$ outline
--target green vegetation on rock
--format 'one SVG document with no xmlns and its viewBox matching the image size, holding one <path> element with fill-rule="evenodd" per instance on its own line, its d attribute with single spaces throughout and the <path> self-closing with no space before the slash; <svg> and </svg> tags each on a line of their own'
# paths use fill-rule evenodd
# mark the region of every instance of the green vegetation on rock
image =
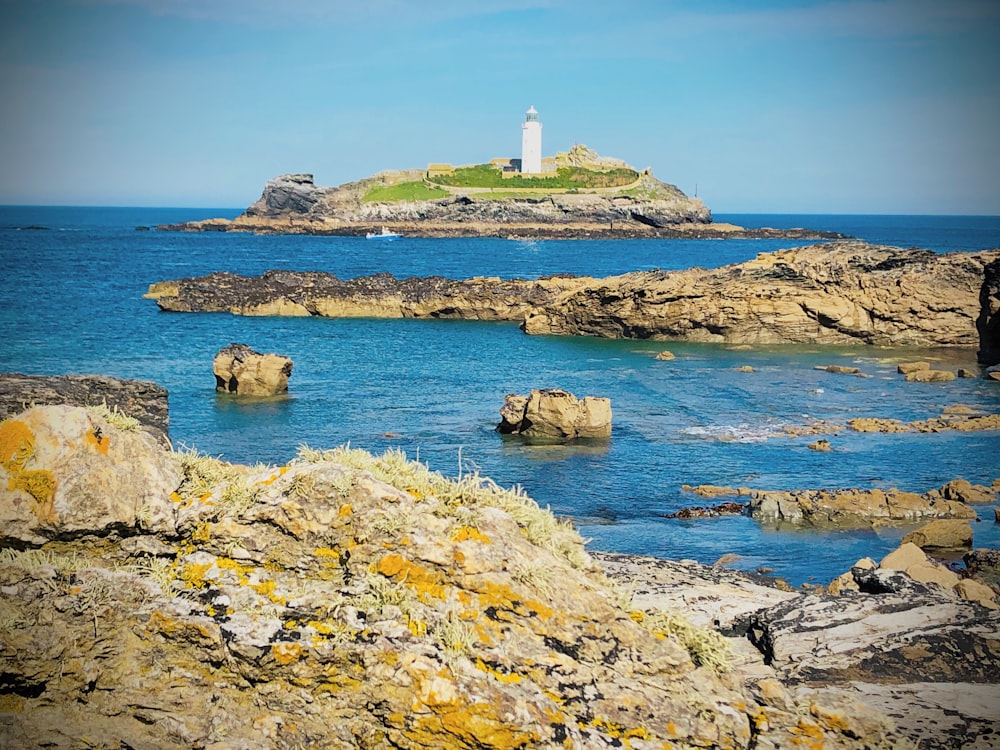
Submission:
<svg viewBox="0 0 1000 750">
<path fill-rule="evenodd" d="M 376 186 L 367 191 L 362 198 L 362 202 L 385 202 L 434 200 L 440 198 L 446 197 L 450 194 L 442 188 L 430 186 L 422 181 L 402 182 L 394 185 Z"/>
<path fill-rule="evenodd" d="M 490 164 L 483 164 L 467 167 L 460 167 L 448 174 L 437 175 L 433 179 L 439 184 L 458 187 L 523 188 L 582 189 L 593 188 L 621 187 L 632 184 L 638 179 L 639 173 L 634 170 L 626 168 L 619 168 L 606 171 L 598 171 L 575 167 L 561 167 L 553 176 L 541 177 L 529 177 L 518 175 L 505 178 L 500 170 Z"/>
</svg>

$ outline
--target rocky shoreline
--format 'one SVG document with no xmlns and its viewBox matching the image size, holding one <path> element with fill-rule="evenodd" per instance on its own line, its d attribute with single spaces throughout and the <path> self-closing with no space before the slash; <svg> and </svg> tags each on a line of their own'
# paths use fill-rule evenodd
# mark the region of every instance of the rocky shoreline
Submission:
<svg viewBox="0 0 1000 750">
<path fill-rule="evenodd" d="M 434 277 L 397 279 L 387 273 L 349 280 L 318 272 L 271 271 L 254 278 L 228 273 L 152 283 L 147 294 L 164 311 L 336 317 L 421 317 L 519 321 L 526 333 L 750 344 L 796 343 L 978 348 L 982 364 L 993 365 L 999 345 L 1000 288 L 995 285 L 1000 250 L 945 254 L 843 241 L 765 253 L 750 261 L 709 270 L 647 271 L 600 279 L 556 275 L 535 280 L 476 278 L 460 281 Z"/>
<path fill-rule="evenodd" d="M 449 197 L 427 200 L 368 201 L 366 196 L 371 190 L 404 183 L 423 183 L 427 177 L 421 169 L 384 172 L 370 178 L 334 187 L 316 186 L 311 174 L 284 174 L 267 182 L 260 198 L 236 219 L 213 219 L 156 226 L 161 231 L 218 232 L 249 232 L 263 234 L 302 234 L 361 237 L 385 228 L 404 236 L 434 238 L 485 237 L 545 239 L 630 239 L 643 238 L 686 239 L 747 239 L 770 238 L 813 240 L 843 238 L 843 234 L 805 229 L 746 228 L 712 221 L 711 213 L 702 202 L 644 172 L 629 191 L 548 192 L 534 188 L 517 197 L 503 197 L 505 192 L 480 189 L 447 188 Z"/>
<path fill-rule="evenodd" d="M 955 575 L 908 543 L 880 562 L 862 561 L 826 589 L 791 590 L 770 578 L 697 563 L 588 552 L 576 532 L 517 490 L 505 490 L 477 474 L 450 481 L 393 451 L 377 457 L 356 449 L 307 449 L 285 466 L 237 466 L 189 451 L 173 452 L 124 411 L 71 406 L 78 396 L 52 379 L 48 385 L 65 403 L 9 411 L 0 427 L 0 733 L 4 747 L 138 747 L 462 747 L 729 747 L 758 750 L 809 745 L 835 749 L 994 747 L 994 710 L 1000 697 L 1000 612 L 997 608 L 998 553 L 981 549 L 967 555 L 968 568 Z M 960 506 L 984 493 L 955 481 L 940 491 L 942 501 Z"/>
</svg>

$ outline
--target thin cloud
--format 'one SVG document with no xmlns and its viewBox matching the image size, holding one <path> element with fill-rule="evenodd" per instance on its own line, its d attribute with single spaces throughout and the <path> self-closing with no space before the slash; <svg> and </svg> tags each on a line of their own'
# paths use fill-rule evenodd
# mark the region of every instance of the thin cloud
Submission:
<svg viewBox="0 0 1000 750">
<path fill-rule="evenodd" d="M 566 7 L 566 0 L 491 0 L 487 2 L 470 2 L 466 0 L 436 0 L 432 2 L 415 2 L 408 0 L 288 0 L 277 4 L 274 0 L 78 0 L 81 4 L 131 6 L 145 9 L 152 15 L 225 22 L 247 25 L 269 25 L 292 26 L 304 23 L 359 25 L 374 23 L 396 26 L 409 23 L 429 23 L 487 16 L 499 13 Z"/>
</svg>

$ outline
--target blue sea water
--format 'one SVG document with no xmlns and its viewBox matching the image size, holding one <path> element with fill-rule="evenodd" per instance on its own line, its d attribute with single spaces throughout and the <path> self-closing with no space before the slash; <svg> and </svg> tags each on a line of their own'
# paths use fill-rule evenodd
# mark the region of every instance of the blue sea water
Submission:
<svg viewBox="0 0 1000 750">
<path fill-rule="evenodd" d="M 775 428 L 816 418 L 844 421 L 857 415 L 911 419 L 932 417 L 956 402 L 991 412 L 1000 411 L 1000 386 L 978 378 L 943 384 L 904 383 L 894 370 L 901 359 L 926 358 L 951 368 L 976 367 L 975 351 L 773 346 L 744 350 L 720 345 L 526 336 L 513 324 L 442 321 L 239 317 L 222 314 L 165 314 L 142 296 L 151 282 L 222 271 L 256 275 L 273 268 L 328 271 L 344 278 L 385 271 L 398 275 L 536 277 L 557 272 L 601 276 L 652 268 L 715 267 L 802 242 L 779 240 L 611 240 L 400 239 L 392 242 L 359 238 L 136 231 L 143 226 L 239 214 L 239 209 L 0 207 L 0 370 L 37 374 L 90 373 L 153 380 L 169 389 L 172 441 L 233 461 L 285 463 L 302 444 L 322 449 L 349 442 L 374 452 L 396 447 L 448 476 L 475 469 L 505 485 L 520 485 L 541 504 L 574 521 L 592 548 L 712 562 L 725 553 L 736 553 L 740 569 L 769 568 L 792 583 L 827 582 L 866 554 L 878 558 L 895 546 L 907 528 L 826 532 L 767 529 L 744 517 L 689 521 L 665 519 L 664 514 L 705 501 L 681 490 L 681 485 L 718 484 L 766 489 L 892 487 L 922 492 L 960 476 L 985 485 L 1000 476 L 1000 436 L 997 432 L 883 435 L 844 433 L 830 437 L 831 453 L 808 450 L 809 439 L 767 437 Z M 1000 247 L 1000 217 L 716 215 L 716 219 L 744 225 L 828 229 L 879 243 L 947 252 Z M 615 423 L 610 441 L 572 446 L 528 446 L 494 433 L 505 394 L 543 387 L 611 397 Z M 250 403 L 215 394 L 211 363 L 216 350 L 233 341 L 293 358 L 289 397 Z M 990 508 L 981 508 L 975 545 L 1000 547 L 1000 532 Z M 868 378 L 835 375 L 813 369 L 828 364 L 858 365 Z M 678 357 L 665 363 L 653 357 L 667 345 Z"/>
</svg>

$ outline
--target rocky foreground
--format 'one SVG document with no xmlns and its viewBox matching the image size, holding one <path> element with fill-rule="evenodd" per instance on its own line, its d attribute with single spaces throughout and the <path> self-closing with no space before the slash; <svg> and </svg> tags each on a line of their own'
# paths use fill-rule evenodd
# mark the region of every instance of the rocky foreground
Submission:
<svg viewBox="0 0 1000 750">
<path fill-rule="evenodd" d="M 17 413 L 0 424 L 0 740 L 4 747 L 280 748 L 431 747 L 832 748 L 991 747 L 1000 678 L 1000 613 L 935 584 L 917 584 L 904 573 L 860 564 L 840 595 L 780 590 L 773 581 L 685 563 L 589 554 L 576 532 L 516 490 L 506 490 L 475 474 L 450 481 L 392 450 L 379 457 L 347 448 L 323 451 L 304 448 L 287 466 L 236 466 L 190 452 L 171 452 L 144 425 L 114 409 L 48 405 Z"/>
<path fill-rule="evenodd" d="M 268 181 L 260 198 L 235 220 L 217 219 L 158 226 L 159 230 L 245 232 L 272 234 L 362 235 L 385 228 L 408 236 L 443 237 L 620 238 L 655 237 L 700 238 L 782 238 L 815 239 L 841 237 L 836 233 L 801 229 L 747 228 L 712 221 L 711 213 L 699 199 L 688 197 L 675 186 L 659 181 L 646 171 L 628 190 L 605 189 L 577 192 L 521 191 L 528 194 L 503 198 L 488 189 L 447 188 L 449 196 L 430 200 L 367 201 L 369 190 L 403 182 L 424 183 L 424 170 L 396 170 L 336 187 L 316 186 L 311 174 L 285 174 Z"/>
<path fill-rule="evenodd" d="M 938 347 L 979 347 L 981 361 L 992 365 L 1000 354 L 998 315 L 1000 308 L 1000 250 L 946 254 L 844 241 L 763 253 L 753 260 L 710 270 L 636 272 L 609 278 L 552 277 L 535 280 L 472 279 L 457 281 L 436 277 L 397 279 L 387 273 L 345 281 L 321 272 L 270 271 L 256 278 L 224 273 L 152 284 L 147 295 L 164 311 L 227 312 L 245 315 L 316 315 L 334 317 L 424 317 L 519 321 L 528 334 L 553 334 L 754 344 L 803 343 Z"/>
</svg>

